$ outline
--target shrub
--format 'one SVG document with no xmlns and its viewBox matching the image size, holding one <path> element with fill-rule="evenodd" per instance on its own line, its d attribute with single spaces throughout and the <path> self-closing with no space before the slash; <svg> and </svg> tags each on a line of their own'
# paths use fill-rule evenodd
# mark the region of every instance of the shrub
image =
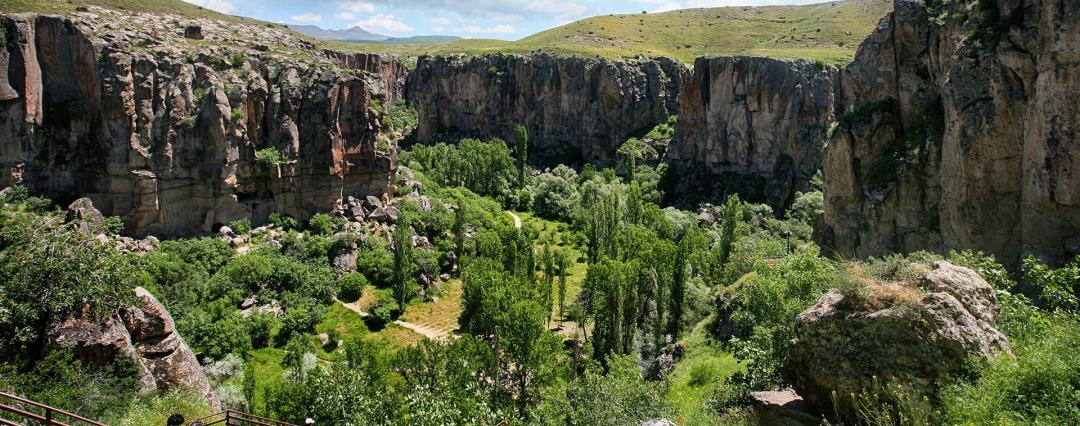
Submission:
<svg viewBox="0 0 1080 426">
<path fill-rule="evenodd" d="M 161 250 L 166 253 L 174 254 L 187 263 L 195 265 L 210 274 L 214 273 L 228 262 L 235 255 L 235 250 L 226 242 L 220 239 L 207 237 L 203 238 L 183 240 L 169 240 L 161 242 Z"/>
<path fill-rule="evenodd" d="M 245 235 L 249 233 L 252 229 L 251 221 L 247 218 L 242 218 L 229 223 L 229 227 L 236 233 L 239 235 Z"/>
<path fill-rule="evenodd" d="M 268 219 L 270 224 L 285 231 L 297 229 L 299 228 L 299 221 L 291 216 L 281 214 L 277 212 L 271 212 Z"/>
<path fill-rule="evenodd" d="M 981 368 L 977 379 L 971 382 L 960 382 L 945 388 L 942 393 L 943 424 L 1070 424 L 1080 417 L 1080 357 L 1080 320 L 1071 315 L 1058 315 L 1046 329 L 1031 338 L 1013 340 L 1015 355 L 1002 354 Z"/>
<path fill-rule="evenodd" d="M 122 235 L 124 231 L 125 227 L 123 220 L 117 216 L 111 216 L 105 219 L 105 226 L 108 232 L 113 235 Z"/>
<path fill-rule="evenodd" d="M 342 277 L 339 281 L 339 285 L 338 298 L 343 301 L 349 303 L 354 302 L 362 296 L 364 288 L 368 285 L 368 280 L 363 274 L 356 272 L 352 272 Z"/>
<path fill-rule="evenodd" d="M 265 167 L 272 167 L 284 163 L 285 161 L 284 157 L 280 150 L 274 147 L 269 147 L 256 151 L 256 160 Z"/>
<path fill-rule="evenodd" d="M 380 329 L 393 322 L 397 315 L 400 307 L 396 302 L 390 301 L 378 305 L 371 310 L 371 314 L 369 316 L 369 323 L 373 329 Z"/>
<path fill-rule="evenodd" d="M 246 61 L 245 55 L 241 52 L 236 52 L 231 56 L 230 60 L 230 64 L 232 68 L 241 68 Z"/>
<path fill-rule="evenodd" d="M 311 217 L 308 222 L 308 231 L 316 235 L 327 236 L 333 234 L 335 226 L 333 219 L 328 215 L 324 213 L 318 213 Z"/>
</svg>

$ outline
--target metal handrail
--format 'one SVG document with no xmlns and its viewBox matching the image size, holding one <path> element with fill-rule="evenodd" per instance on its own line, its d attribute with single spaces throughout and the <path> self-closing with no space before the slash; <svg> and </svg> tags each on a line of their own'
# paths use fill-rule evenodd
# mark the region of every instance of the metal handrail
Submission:
<svg viewBox="0 0 1080 426">
<path fill-rule="evenodd" d="M 0 411 L 4 412 L 8 412 L 20 417 L 44 423 L 47 426 L 70 426 L 67 424 L 57 420 L 57 416 L 66 417 L 68 421 L 72 421 L 81 422 L 93 426 L 105 426 L 103 423 L 97 422 L 66 411 L 35 402 L 6 392 L 0 392 L 0 398 L 3 402 L 0 405 Z M 19 407 L 19 405 L 27 405 L 44 411 L 44 414 L 39 414 Z M 18 426 L 18 424 L 5 419 L 0 419 L 0 425 L 11 426 Z M 14 404 L 9 405 L 7 400 L 14 401 Z"/>
<path fill-rule="evenodd" d="M 297 426 L 290 423 L 231 410 L 226 410 L 205 416 L 192 421 L 189 425 L 197 423 L 207 426 L 222 424 L 226 426 L 244 426 L 248 425 L 261 426 Z"/>
</svg>

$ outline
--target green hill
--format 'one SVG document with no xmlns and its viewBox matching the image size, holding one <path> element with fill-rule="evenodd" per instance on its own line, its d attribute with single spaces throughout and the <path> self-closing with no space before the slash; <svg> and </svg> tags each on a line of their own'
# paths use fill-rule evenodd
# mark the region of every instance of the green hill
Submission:
<svg viewBox="0 0 1080 426">
<path fill-rule="evenodd" d="M 222 20 L 230 22 L 257 23 L 263 23 L 263 21 L 243 17 L 228 15 L 178 0 L 80 0 L 74 1 L 66 0 L 0 0 L 0 12 L 32 12 L 49 14 L 66 15 L 76 12 L 81 6 L 90 5 L 113 9 L 119 9 L 134 12 L 169 14 L 174 14 L 192 18 L 202 18 Z"/>
<path fill-rule="evenodd" d="M 613 58 L 641 55 L 670 57 L 689 62 L 701 56 L 745 55 L 818 59 L 835 65 L 850 62 L 858 45 L 875 27 L 878 21 L 891 10 L 892 0 L 847 0 L 803 6 L 732 7 L 678 10 L 664 13 L 609 15 L 593 17 L 555 28 L 515 41 L 471 39 L 439 44 L 359 44 L 340 46 L 345 49 L 387 52 L 406 57 L 429 55 L 544 52 L 566 56 L 598 56 Z"/>
</svg>

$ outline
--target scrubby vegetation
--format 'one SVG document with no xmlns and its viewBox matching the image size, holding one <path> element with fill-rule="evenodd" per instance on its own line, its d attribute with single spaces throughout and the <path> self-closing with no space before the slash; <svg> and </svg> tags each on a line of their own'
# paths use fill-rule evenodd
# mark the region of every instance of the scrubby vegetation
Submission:
<svg viewBox="0 0 1080 426">
<path fill-rule="evenodd" d="M 978 253 L 916 253 L 862 261 L 830 260 L 811 240 L 812 223 L 821 212 L 821 192 L 799 193 L 790 209 L 782 213 L 732 197 L 703 214 L 658 206 L 657 167 L 637 163 L 631 144 L 619 169 L 554 167 L 544 172 L 528 169 L 520 155 L 528 137 L 523 130 L 513 149 L 500 140 L 416 146 L 401 155 L 403 196 L 393 203 L 400 211 L 395 223 L 365 228 L 333 214 L 317 214 L 304 221 L 276 213 L 263 223 L 231 222 L 233 236 L 164 241 L 145 254 L 126 253 L 65 222 L 56 207 L 16 186 L 0 197 L 0 348 L 0 388 L 117 424 L 159 423 L 162 410 L 194 415 L 208 411 L 195 397 L 181 393 L 135 398 L 129 365 L 120 360 L 102 365 L 83 364 L 69 351 L 41 351 L 44 326 L 84 303 L 105 314 L 129 302 L 128 290 L 139 285 L 154 293 L 168 308 L 225 406 L 297 423 L 308 417 L 327 424 L 538 424 L 609 425 L 668 418 L 688 424 L 745 424 L 753 421 L 749 392 L 786 387 L 779 369 L 795 335 L 795 318 L 833 288 L 857 303 L 873 303 L 864 283 L 910 281 L 934 261 L 942 259 L 973 269 L 996 288 L 1001 309 L 996 326 L 1011 339 L 1013 350 L 943 380 L 941 396 L 933 400 L 885 386 L 854 398 L 863 406 L 856 422 L 880 424 L 1066 424 L 1080 415 L 1079 322 L 1080 260 L 1056 269 L 1029 258 L 1013 276 L 992 258 Z M 456 335 L 441 341 L 424 338 L 394 321 Z M 355 254 L 355 268 L 340 265 L 342 254 Z M 517 210 L 520 228 L 504 210 Z"/>
</svg>

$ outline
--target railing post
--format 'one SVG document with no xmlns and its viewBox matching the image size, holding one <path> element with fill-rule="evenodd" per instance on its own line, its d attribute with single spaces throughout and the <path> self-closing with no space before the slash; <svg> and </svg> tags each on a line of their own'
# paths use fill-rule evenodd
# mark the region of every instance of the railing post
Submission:
<svg viewBox="0 0 1080 426">
<path fill-rule="evenodd" d="M 54 425 L 53 418 L 53 412 L 51 408 L 46 407 L 45 410 L 45 424 L 48 426 Z"/>
</svg>

